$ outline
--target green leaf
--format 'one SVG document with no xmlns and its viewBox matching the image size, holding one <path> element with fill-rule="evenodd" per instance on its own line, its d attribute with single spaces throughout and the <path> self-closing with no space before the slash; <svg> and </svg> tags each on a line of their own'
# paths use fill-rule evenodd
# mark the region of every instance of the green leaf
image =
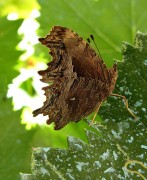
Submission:
<svg viewBox="0 0 147 180">
<path fill-rule="evenodd" d="M 39 19 L 38 19 L 41 25 L 40 30 L 40 36 L 43 37 L 47 35 L 52 27 L 56 25 L 59 25 L 71 28 L 73 30 L 79 34 L 79 35 L 85 39 L 89 37 L 90 34 L 93 34 L 101 53 L 104 60 L 110 67 L 113 63 L 113 58 L 117 59 L 121 58 L 120 53 L 121 51 L 120 46 L 123 40 L 128 42 L 133 43 L 134 38 L 137 31 L 139 30 L 143 32 L 147 30 L 145 21 L 147 17 L 147 11 L 145 10 L 146 4 L 146 0 L 139 0 L 141 1 L 133 0 L 132 1 L 128 0 L 119 1 L 113 0 L 89 0 L 91 1 L 83 0 L 78 1 L 72 0 L 52 0 L 48 1 L 44 0 L 38 0 L 41 7 L 41 15 Z M 44 47 L 45 57 L 48 57 L 47 51 Z M 41 50 L 43 49 L 40 45 Z"/>
<path fill-rule="evenodd" d="M 28 153 L 30 150 L 29 144 L 34 133 L 34 131 L 30 132 L 26 131 L 24 126 L 20 124 L 20 112 L 14 112 L 12 109 L 12 103 L 10 99 L 7 99 L 7 93 L 8 85 L 17 74 L 14 70 L 14 66 L 17 62 L 19 55 L 20 57 L 20 52 L 16 51 L 16 47 L 19 41 L 17 34 L 17 31 L 22 21 L 8 21 L 5 17 L 0 20 L 1 27 L 0 25 L 0 88 L 0 124 L 1 122 L 0 131 L 0 142 L 1 146 L 0 151 L 0 179 L 10 180 L 15 179 L 15 180 L 19 179 L 19 172 L 22 170 L 29 170 L 28 157 L 29 159 Z"/>
<path fill-rule="evenodd" d="M 89 130 L 86 130 L 86 135 L 89 143 L 85 143 L 79 139 L 72 137 L 68 137 L 68 149 L 52 148 L 36 148 L 33 150 L 32 163 L 32 178 L 37 179 L 87 179 L 138 179 L 147 177 L 147 168 L 146 164 L 147 154 L 146 150 L 147 146 L 146 141 L 147 137 L 146 124 L 144 110 L 142 112 L 142 108 L 146 109 L 145 97 L 143 100 L 143 95 L 145 95 L 145 76 L 140 74 L 145 72 L 147 55 L 147 36 L 141 33 L 137 33 L 134 47 L 127 43 L 123 43 L 124 62 L 119 64 L 119 82 L 117 88 L 121 89 L 121 91 L 126 88 L 125 95 L 133 94 L 131 102 L 136 101 L 137 97 L 142 97 L 141 105 L 137 106 L 134 105 L 134 112 L 138 118 L 137 122 L 131 118 L 125 108 L 121 108 L 121 102 L 114 102 L 117 100 L 110 98 L 108 104 L 110 109 L 104 113 L 103 117 L 105 121 L 105 125 L 93 124 L 92 126 L 95 133 Z M 134 89 L 129 89 L 134 86 Z M 113 112 L 117 110 L 117 113 Z M 136 92 L 136 96 L 134 96 Z"/>
<path fill-rule="evenodd" d="M 147 117 L 146 113 L 147 109 L 147 100 L 146 96 L 147 92 L 147 74 L 146 76 L 147 68 L 146 62 L 147 58 L 147 35 L 142 33 L 138 32 L 136 36 L 134 47 L 124 41 L 122 50 L 123 52 L 124 62 L 122 63 L 118 63 L 118 78 L 115 92 L 118 94 L 124 95 L 127 99 L 129 103 L 130 108 L 140 122 L 141 121 L 147 128 L 147 120 L 146 122 Z M 109 121 L 110 119 L 110 124 L 115 121 L 119 122 L 125 120 L 125 119 L 135 121 L 133 117 L 130 115 L 125 106 L 122 102 L 122 99 L 118 100 L 114 97 L 110 97 L 108 101 L 106 106 L 108 109 L 106 110 L 105 108 L 101 108 L 100 112 L 99 112 L 105 120 Z M 101 112 L 104 111 L 103 113 Z"/>
<path fill-rule="evenodd" d="M 134 172 L 140 172 L 145 178 L 147 174 L 145 166 L 146 152 L 145 139 L 144 141 L 145 131 L 143 124 L 121 122 L 115 124 L 112 130 L 108 131 L 103 127 L 99 127 L 99 125 L 93 125 L 94 129 L 95 127 L 100 134 L 101 131 L 102 137 L 90 131 L 86 132 L 89 144 L 87 144 L 80 140 L 73 137 L 68 137 L 68 150 L 63 149 L 47 148 L 36 148 L 33 150 L 32 165 L 32 171 L 34 179 L 91 179 L 103 179 L 101 178 L 110 179 L 138 179 L 141 177 Z M 131 132 L 132 126 L 137 128 L 132 131 Z"/>
</svg>

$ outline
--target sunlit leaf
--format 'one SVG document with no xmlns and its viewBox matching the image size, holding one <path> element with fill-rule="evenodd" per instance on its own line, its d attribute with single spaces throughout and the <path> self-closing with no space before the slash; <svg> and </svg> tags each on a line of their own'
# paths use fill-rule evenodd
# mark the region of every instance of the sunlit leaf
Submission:
<svg viewBox="0 0 147 180">
<path fill-rule="evenodd" d="M 39 9 L 39 6 L 36 0 L 27 0 L 23 1 L 19 0 L 15 1 L 16 0 L 1 0 L 0 6 L 1 12 L 0 16 L 5 16 L 9 14 L 11 14 L 11 18 L 25 18 L 29 17 L 29 16 L 33 9 Z"/>
</svg>

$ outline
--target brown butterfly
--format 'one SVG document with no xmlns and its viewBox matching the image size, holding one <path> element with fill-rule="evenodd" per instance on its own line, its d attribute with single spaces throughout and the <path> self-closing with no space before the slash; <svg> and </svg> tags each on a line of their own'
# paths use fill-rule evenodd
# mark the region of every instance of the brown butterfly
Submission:
<svg viewBox="0 0 147 180">
<path fill-rule="evenodd" d="M 55 130 L 61 129 L 70 122 L 78 122 L 82 118 L 86 116 L 95 111 L 97 112 L 102 102 L 110 95 L 115 95 L 112 92 L 115 86 L 117 77 L 116 63 L 112 68 L 108 69 L 104 63 L 100 55 L 96 53 L 94 49 L 85 41 L 75 33 L 69 29 L 64 27 L 58 26 L 54 26 L 48 35 L 44 38 L 39 38 L 39 41 L 50 49 L 50 54 L 53 58 L 51 62 L 48 64 L 48 68 L 45 70 L 37 72 L 42 76 L 42 81 L 46 83 L 52 83 L 52 84 L 42 89 L 45 91 L 46 100 L 43 106 L 37 110 L 33 111 L 33 115 L 36 116 L 39 114 L 48 115 L 49 119 L 47 120 L 47 124 L 55 123 Z"/>
</svg>

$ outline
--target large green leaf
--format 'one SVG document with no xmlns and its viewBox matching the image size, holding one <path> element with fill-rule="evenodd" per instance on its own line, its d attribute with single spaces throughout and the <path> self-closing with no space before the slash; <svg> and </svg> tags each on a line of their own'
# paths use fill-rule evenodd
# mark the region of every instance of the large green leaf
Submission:
<svg viewBox="0 0 147 180">
<path fill-rule="evenodd" d="M 90 131 L 86 132 L 89 144 L 87 144 L 80 140 L 72 137 L 68 137 L 68 150 L 61 149 L 47 148 L 37 148 L 33 150 L 32 167 L 33 176 L 36 179 L 103 179 L 101 178 L 110 179 L 141 179 L 136 173 L 138 172 L 145 177 L 147 176 L 147 173 L 145 165 L 147 155 L 146 153 L 144 135 L 145 137 L 145 132 L 144 127 L 140 124 L 121 122 L 122 123 L 115 124 L 112 130 L 106 133 L 105 127 L 103 128 L 99 128 L 99 126 L 94 125 L 94 128 L 100 129 L 98 132 L 100 132 L 104 135 L 100 136 Z M 134 129 L 134 131 L 131 131 L 132 125 L 140 129 Z M 134 171 L 135 170 L 137 172 L 130 173 Z"/>
<path fill-rule="evenodd" d="M 15 179 L 19 179 L 19 172 L 23 169 L 29 171 L 28 156 L 29 158 L 28 153 L 30 148 L 29 145 L 33 132 L 27 132 L 24 126 L 20 125 L 20 112 L 15 112 L 11 109 L 13 109 L 11 100 L 7 99 L 6 97 L 8 85 L 17 74 L 15 70 L 14 71 L 14 66 L 17 62 L 20 52 L 16 51 L 16 45 L 18 44 L 19 40 L 17 35 L 17 31 L 22 21 L 14 21 L 10 22 L 5 18 L 1 19 L 0 20 L 0 75 L 0 124 L 1 122 L 0 131 L 0 142 L 1 146 L 0 151 L 0 179 L 10 180 Z"/>
<path fill-rule="evenodd" d="M 109 66 L 113 64 L 113 59 L 120 59 L 120 53 L 121 51 L 120 46 L 123 40 L 125 41 L 133 43 L 134 37 L 137 31 L 139 30 L 143 32 L 147 31 L 147 27 L 145 22 L 147 17 L 146 4 L 146 0 L 118 0 L 120 1 L 112 0 L 97 0 L 99 1 L 93 0 L 82 0 L 78 1 L 72 0 L 52 0 L 48 1 L 44 0 L 37 0 L 40 4 L 41 8 L 41 15 L 39 21 L 41 25 L 40 30 L 40 36 L 45 36 L 50 30 L 52 26 L 57 25 L 61 25 L 70 28 L 86 39 L 91 34 L 93 34 L 95 38 L 101 53 L 104 58 L 104 60 Z"/>
<path fill-rule="evenodd" d="M 93 34 L 96 40 L 97 45 L 100 49 L 101 54 L 108 66 L 111 66 L 113 62 L 113 59 L 121 59 L 121 47 L 122 41 L 133 42 L 134 36 L 137 30 L 141 30 L 145 32 L 147 28 L 146 24 L 144 23 L 147 16 L 147 11 L 145 11 L 146 1 L 144 0 L 139 1 L 135 0 L 119 0 L 121 1 L 109 0 L 111 1 L 103 0 L 98 1 L 92 0 L 89 1 L 85 0 L 76 1 L 74 0 L 69 1 L 67 0 L 52 0 L 48 1 L 44 0 L 38 0 L 41 7 L 41 16 L 37 19 L 40 24 L 39 33 L 40 38 L 46 36 L 54 25 L 60 25 L 65 26 L 70 28 L 76 32 L 85 39 L 91 34 Z M 53 126 L 49 126 L 49 133 L 48 133 L 50 137 L 48 143 L 50 143 L 50 146 L 59 147 L 65 147 L 65 138 L 67 135 L 71 135 L 85 139 L 82 129 L 85 124 L 80 121 L 78 124 L 70 124 L 58 132 L 53 132 L 52 127 Z M 46 60 L 51 60 L 51 57 L 48 53 L 49 49 L 39 44 L 35 47 L 35 54 L 42 58 L 42 61 Z M 130 116 L 121 100 L 120 101 L 113 98 L 110 100 L 118 105 L 119 103 L 120 108 L 125 110 L 124 112 L 126 117 Z M 106 107 L 109 109 L 108 105 L 104 108 L 101 108 L 100 114 L 107 111 Z M 129 96 L 125 96 L 128 98 L 130 107 L 132 107 L 132 102 Z M 118 115 L 121 111 L 117 107 Z M 106 113 L 107 118 L 111 111 Z M 42 142 L 40 142 L 40 146 L 44 146 Z M 123 92 L 117 92 L 123 95 Z M 88 119 L 92 119 L 89 116 Z M 45 135 L 44 139 L 48 135 Z"/>
<path fill-rule="evenodd" d="M 126 94 L 124 95 L 137 94 L 133 100 L 137 103 L 134 103 L 134 112 L 138 118 L 138 121 L 131 118 L 125 108 L 122 109 L 121 102 L 115 103 L 116 99 L 109 99 L 109 105 L 110 109 L 105 109 L 105 114 L 103 117 L 105 121 L 104 125 L 95 124 L 93 127 L 96 133 L 88 130 L 86 133 L 89 142 L 88 144 L 76 138 L 72 137 L 68 137 L 68 149 L 42 148 L 36 148 L 33 150 L 32 165 L 32 175 L 22 175 L 22 179 L 27 177 L 37 179 L 109 179 L 138 179 L 147 177 L 147 168 L 146 164 L 147 154 L 146 147 L 147 149 L 147 133 L 145 117 L 146 103 L 145 92 L 147 93 L 146 89 L 144 89 L 146 84 L 146 78 L 144 74 L 142 75 L 146 68 L 147 50 L 146 46 L 147 40 L 147 36 L 139 32 L 136 36 L 135 47 L 125 42 L 123 45 L 124 62 L 119 64 L 119 73 L 120 71 L 118 88 Z M 138 96 L 142 98 L 142 101 L 136 102 Z"/>
</svg>

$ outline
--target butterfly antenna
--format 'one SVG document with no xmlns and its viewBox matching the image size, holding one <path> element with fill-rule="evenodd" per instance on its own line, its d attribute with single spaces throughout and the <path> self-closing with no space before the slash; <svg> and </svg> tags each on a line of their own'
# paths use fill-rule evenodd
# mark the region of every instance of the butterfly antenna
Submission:
<svg viewBox="0 0 147 180">
<path fill-rule="evenodd" d="M 98 52 L 99 57 L 102 59 L 102 57 L 99 50 L 97 45 L 94 39 L 94 36 L 92 35 L 90 35 L 90 37 L 92 40 Z"/>
<path fill-rule="evenodd" d="M 90 45 L 90 40 L 91 39 L 87 38 L 87 41 Z"/>
</svg>

